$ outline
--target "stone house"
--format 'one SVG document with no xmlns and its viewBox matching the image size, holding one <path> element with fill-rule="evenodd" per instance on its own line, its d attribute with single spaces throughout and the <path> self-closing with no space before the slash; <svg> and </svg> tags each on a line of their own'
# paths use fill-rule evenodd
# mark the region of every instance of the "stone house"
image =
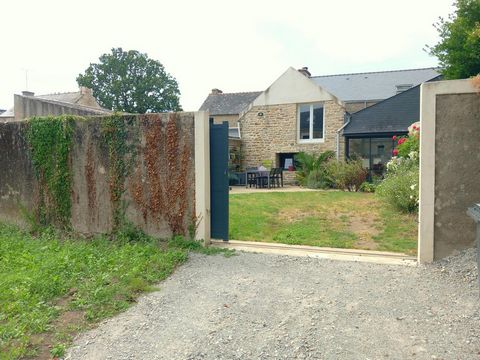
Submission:
<svg viewBox="0 0 480 360">
<path fill-rule="evenodd" d="M 111 113 L 111 111 L 101 107 L 93 96 L 91 89 L 84 87 L 80 87 L 79 91 L 75 92 L 68 92 L 43 95 L 36 95 L 32 92 L 23 90 L 22 94 L 14 94 L 14 106 L 10 109 L 0 114 L 0 122 L 5 122 L 21 120 L 34 116 L 63 115 L 61 114 L 78 115 L 99 115 Z"/>
<path fill-rule="evenodd" d="M 267 161 L 273 166 L 287 169 L 295 154 L 302 151 L 310 153 L 315 153 L 331 150 L 336 153 L 338 160 L 345 157 L 345 138 L 343 132 L 349 121 L 351 114 L 372 106 L 438 76 L 437 70 L 433 68 L 321 76 L 312 76 L 306 67 L 298 70 L 289 68 L 269 87 L 263 92 L 227 93 L 214 89 L 201 106 L 199 110 L 209 111 L 211 120 L 215 122 L 229 121 L 230 130 L 230 145 L 235 141 L 235 147 L 241 146 L 242 158 L 241 168 L 258 166 Z M 283 173 L 288 177 L 293 174 Z"/>
</svg>

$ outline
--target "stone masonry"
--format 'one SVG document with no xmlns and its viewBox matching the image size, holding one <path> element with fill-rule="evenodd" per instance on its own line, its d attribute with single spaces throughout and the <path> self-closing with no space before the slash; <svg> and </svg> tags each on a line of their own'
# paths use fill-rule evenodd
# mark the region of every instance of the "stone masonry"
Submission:
<svg viewBox="0 0 480 360">
<path fill-rule="evenodd" d="M 293 153 L 297 152 L 318 153 L 328 150 L 336 151 L 336 132 L 344 123 L 345 108 L 335 101 L 324 101 L 325 115 L 325 128 L 324 141 L 317 143 L 309 143 L 303 144 L 298 142 L 297 125 L 297 104 L 287 104 L 264 106 L 257 106 L 253 107 L 240 118 L 240 125 L 242 136 L 244 159 L 244 167 L 254 167 L 259 166 L 264 160 L 271 160 L 275 166 L 278 166 L 277 161 L 277 153 Z M 344 146 L 344 141 L 343 136 L 340 136 L 340 158 L 343 158 Z M 258 113 L 263 113 L 263 116 L 259 116 Z"/>
</svg>

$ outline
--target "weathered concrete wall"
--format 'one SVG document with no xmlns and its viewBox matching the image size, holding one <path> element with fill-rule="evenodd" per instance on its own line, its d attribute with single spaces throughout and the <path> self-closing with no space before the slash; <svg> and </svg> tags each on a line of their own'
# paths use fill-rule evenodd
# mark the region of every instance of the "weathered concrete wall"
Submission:
<svg viewBox="0 0 480 360">
<path fill-rule="evenodd" d="M 452 94 L 450 95 L 437 95 L 435 150 L 435 206 L 434 259 L 442 258 L 449 255 L 455 251 L 472 246 L 476 235 L 476 228 L 473 220 L 466 215 L 466 209 L 476 203 L 480 202 L 480 154 L 479 150 L 480 136 L 480 97 L 476 94 Z"/>
<path fill-rule="evenodd" d="M 179 113 L 177 114 L 154 114 L 134 116 L 125 116 L 119 119 L 125 122 L 127 131 L 126 144 L 131 146 L 132 151 L 126 157 L 134 159 L 123 186 L 124 190 L 121 203 L 125 208 L 125 218 L 149 234 L 164 238 L 170 237 L 174 231 L 186 233 L 195 216 L 195 154 L 194 113 Z M 84 234 L 107 233 L 111 231 L 114 224 L 112 194 L 112 170 L 114 165 L 102 133 L 105 129 L 105 118 L 94 117 L 75 121 L 73 126 L 74 134 L 73 147 L 71 152 L 72 190 L 72 210 L 71 223 L 74 230 Z M 26 220 L 21 207 L 32 213 L 36 211 L 39 184 L 32 166 L 28 145 L 25 138 L 27 122 L 14 122 L 0 125 L 0 220 L 26 225 Z"/>
<path fill-rule="evenodd" d="M 24 136 L 26 127 L 26 122 L 13 122 L 15 123 L 0 124 L 0 220 L 20 225 L 26 225 L 26 219 L 23 210 L 29 209 L 31 211 L 34 209 L 38 192 L 34 171 L 29 155 L 28 145 Z"/>
<path fill-rule="evenodd" d="M 75 104 L 64 104 L 39 98 L 20 95 L 14 95 L 14 104 L 15 120 L 22 120 L 34 116 L 61 115 L 65 114 L 85 116 L 94 115 L 101 115 L 106 113 L 106 111 L 98 108 L 87 108 L 84 106 L 79 106 Z"/>
<path fill-rule="evenodd" d="M 423 84 L 421 90 L 421 132 L 420 191 L 419 262 L 428 262 L 437 260 L 473 245 L 475 240 L 475 223 L 466 213 L 467 208 L 480 201 L 480 153 L 478 149 L 480 134 L 480 98 L 468 79 L 427 83 Z"/>
</svg>

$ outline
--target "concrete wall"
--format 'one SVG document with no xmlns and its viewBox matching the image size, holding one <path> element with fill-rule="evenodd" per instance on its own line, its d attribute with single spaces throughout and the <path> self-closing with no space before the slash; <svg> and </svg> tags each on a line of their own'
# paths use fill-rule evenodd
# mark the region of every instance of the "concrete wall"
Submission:
<svg viewBox="0 0 480 360">
<path fill-rule="evenodd" d="M 19 95 L 14 95 L 14 104 L 15 120 L 22 120 L 34 116 L 61 115 L 65 114 L 85 116 L 92 115 L 99 115 L 104 114 L 107 112 L 93 108 L 87 108 L 83 106 L 79 106 L 74 104 L 64 104 L 39 98 Z"/>
<path fill-rule="evenodd" d="M 204 221 L 200 224 L 201 238 L 208 238 L 209 218 L 209 200 L 205 196 L 205 189 L 209 188 L 208 163 L 208 114 L 202 113 L 154 114 L 123 117 L 128 129 L 127 143 L 132 145 L 136 154 L 131 170 L 124 184 L 125 191 L 123 197 L 126 208 L 126 218 L 148 233 L 163 238 L 172 236 L 172 217 L 179 216 L 184 233 L 195 220 L 195 216 L 202 217 Z M 72 215 L 71 222 L 74 230 L 84 234 L 107 233 L 111 231 L 113 225 L 110 175 L 112 167 L 108 147 L 102 137 L 102 125 L 105 120 L 102 116 L 75 121 L 74 126 L 74 140 L 71 155 L 71 170 L 73 175 L 72 200 Z M 38 202 L 38 182 L 31 162 L 28 144 L 25 139 L 27 122 L 13 122 L 0 125 L 0 220 L 26 225 L 26 220 L 22 208 L 34 213 Z M 202 193 L 195 195 L 196 177 L 196 170 L 199 177 Z M 197 157 L 196 148 L 201 156 Z M 194 141 L 197 136 L 201 141 Z"/>
<path fill-rule="evenodd" d="M 480 153 L 478 149 L 480 134 L 480 97 L 476 92 L 469 80 L 456 80 L 426 83 L 421 86 L 421 132 L 420 199 L 419 256 L 420 262 L 429 262 L 440 259 L 465 248 L 473 246 L 475 238 L 475 223 L 466 213 L 467 208 L 480 201 Z"/>
</svg>

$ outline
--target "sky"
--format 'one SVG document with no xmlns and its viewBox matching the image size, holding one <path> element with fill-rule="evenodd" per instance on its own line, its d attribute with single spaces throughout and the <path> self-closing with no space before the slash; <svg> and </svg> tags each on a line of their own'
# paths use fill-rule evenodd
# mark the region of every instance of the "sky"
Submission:
<svg viewBox="0 0 480 360">
<path fill-rule="evenodd" d="M 68 0 L 7 0 L 2 3 L 0 73 L 0 109 L 13 107 L 13 94 L 26 90 L 41 94 L 78 90 L 75 78 L 92 63 L 98 62 L 99 56 L 114 47 L 138 50 L 161 62 L 169 73 L 176 78 L 179 84 L 183 109 L 189 111 L 197 110 L 213 87 L 228 92 L 257 91 L 264 90 L 289 67 L 300 68 L 306 65 L 313 75 L 404 69 L 437 66 L 437 59 L 422 50 L 426 44 L 433 45 L 439 41 L 438 34 L 432 24 L 453 11 L 452 0 L 346 0 L 326 1 L 214 0 L 188 1 L 138 0 L 134 1 L 84 0 L 80 2 Z"/>
</svg>

